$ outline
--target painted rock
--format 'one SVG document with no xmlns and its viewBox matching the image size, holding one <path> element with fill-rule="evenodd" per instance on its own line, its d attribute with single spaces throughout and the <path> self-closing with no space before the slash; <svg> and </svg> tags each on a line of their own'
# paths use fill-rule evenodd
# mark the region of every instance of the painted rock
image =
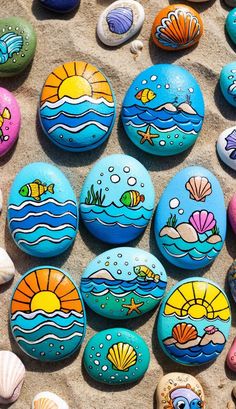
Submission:
<svg viewBox="0 0 236 409">
<path fill-rule="evenodd" d="M 227 18 L 226 17 L 226 22 L 225 27 L 226 25 L 226 30 L 230 38 L 235 45 L 236 43 L 236 8 L 235 8 L 229 12 Z"/>
<path fill-rule="evenodd" d="M 109 82 L 102 72 L 96 67 L 83 61 L 66 63 L 56 68 L 48 77 L 44 85 L 41 96 L 39 114 L 41 124 L 44 132 L 54 144 L 65 150 L 77 152 L 96 148 L 106 140 L 110 134 L 114 125 L 116 104 L 114 95 Z"/>
<path fill-rule="evenodd" d="M 117 46 L 125 42 L 136 34 L 141 28 L 144 22 L 145 14 L 143 6 L 138 2 L 134 0 L 120 0 L 113 2 L 110 6 L 106 8 L 100 16 L 97 26 L 97 34 L 99 38 L 105 45 L 112 46 Z"/>
<path fill-rule="evenodd" d="M 28 271 L 20 280 L 17 284 L 13 292 L 10 310 L 10 320 L 11 330 L 15 340 L 23 351 L 33 358 L 43 361 L 57 361 L 68 357 L 76 351 L 80 346 L 84 338 L 86 327 L 86 319 L 83 304 L 79 290 L 70 276 L 62 270 L 56 267 L 46 266 L 41 266 Z"/>
<path fill-rule="evenodd" d="M 221 160 L 227 165 L 233 169 L 236 170 L 236 127 L 232 127 L 227 129 L 221 133 L 218 139 L 217 146 L 217 151 Z"/>
<path fill-rule="evenodd" d="M 229 203 L 228 210 L 228 216 L 230 224 L 235 234 L 236 234 L 236 195 L 235 193 Z"/>
<path fill-rule="evenodd" d="M 84 365 L 86 370 L 91 377 L 97 381 L 109 384 L 124 384 L 137 381 L 144 375 L 148 368 L 150 359 L 150 355 L 148 347 L 144 340 L 136 333 L 127 329 L 121 328 L 111 328 L 98 333 L 90 339 L 85 348 L 83 359 Z"/>
<path fill-rule="evenodd" d="M 184 365 L 195 365 L 204 364 L 216 359 L 223 349 L 228 338 L 231 325 L 231 313 L 228 299 L 223 290 L 215 283 L 209 280 L 197 277 L 193 277 L 181 281 L 175 285 L 165 297 L 162 302 L 159 313 L 157 328 L 159 342 L 164 352 L 173 360 Z"/>
<path fill-rule="evenodd" d="M 171 5 L 164 8 L 156 15 L 152 28 L 152 39 L 157 46 L 163 49 L 171 51 L 182 50 L 191 47 L 199 41 L 203 33 L 203 23 L 199 13 L 189 6 L 182 4 L 174 4 L 176 5 Z"/>
<path fill-rule="evenodd" d="M 156 155 L 164 156 L 177 154 L 189 148 L 196 140 L 202 128 L 204 117 L 204 102 L 201 90 L 195 78 L 185 69 L 172 64 L 159 64 L 150 67 L 139 74 L 133 82 L 127 92 L 123 103 L 121 116 L 124 128 L 128 136 L 135 145 L 146 152 Z"/>
<path fill-rule="evenodd" d="M 69 409 L 69 407 L 67 403 L 57 395 L 51 392 L 45 391 L 46 392 L 41 392 L 36 395 L 33 400 L 32 405 L 32 409 Z"/>
<path fill-rule="evenodd" d="M 220 87 L 223 94 L 228 103 L 235 107 L 236 107 L 236 61 L 235 61 L 224 66 L 221 72 L 220 77 Z"/>
<path fill-rule="evenodd" d="M 231 266 L 229 270 L 227 275 L 228 277 L 228 283 L 230 288 L 231 294 L 235 302 L 236 302 L 236 261 L 234 261 Z"/>
<path fill-rule="evenodd" d="M 176 408 L 177 409 L 190 409 L 205 408 L 205 401 L 203 388 L 196 378 L 191 375 L 184 373 L 173 372 L 166 375 L 162 377 L 158 385 L 157 389 L 156 394 L 158 409 Z"/>
<path fill-rule="evenodd" d="M 173 264 L 181 268 L 188 269 L 196 269 L 204 267 L 213 261 L 220 251 L 224 243 L 226 231 L 226 213 L 223 193 L 219 183 L 214 175 L 206 169 L 202 167 L 191 166 L 177 173 L 169 183 L 162 195 L 157 210 L 154 226 L 157 244 L 164 257 Z"/>
<path fill-rule="evenodd" d="M 38 257 L 48 257 L 55 256 L 62 253 L 71 246 L 76 236 L 78 225 L 78 214 L 76 197 L 68 180 L 62 172 L 54 166 L 46 163 L 32 163 L 23 168 L 16 177 L 11 188 L 8 203 L 8 224 L 11 235 L 18 247 L 23 251 L 31 255 Z"/>
<path fill-rule="evenodd" d="M 229 368 L 232 371 L 236 372 L 236 338 L 234 338 L 234 340 L 227 355 L 226 361 Z"/>
<path fill-rule="evenodd" d="M 97 313 L 103 316 L 114 319 L 121 319 L 134 318 L 147 312 L 154 308 L 159 302 L 165 292 L 167 281 L 166 273 L 163 266 L 154 256 L 147 252 L 137 248 L 121 247 L 106 251 L 89 263 L 82 276 L 80 289 L 83 297 L 88 306 Z"/>
<path fill-rule="evenodd" d="M 147 171 L 141 163 L 135 159 L 129 156 L 121 154 L 117 154 L 108 156 L 98 161 L 88 175 L 83 186 L 80 198 L 80 214 L 83 221 L 89 232 L 102 241 L 110 243 L 125 243 L 134 239 L 143 233 L 151 217 L 153 212 L 155 196 L 154 189 L 151 179 Z"/>
<path fill-rule="evenodd" d="M 13 94 L 5 89 L 0 87 L 0 157 L 4 155 L 12 148 L 16 141 L 20 130 L 21 120 L 21 115 L 19 106 Z"/>
<path fill-rule="evenodd" d="M 45 7 L 51 10 L 56 12 L 63 13 L 69 12 L 73 10 L 80 5 L 80 0 L 40 0 L 40 3 Z"/>
<path fill-rule="evenodd" d="M 8 18 L 0 19 L 0 77 L 7 77 L 16 75 L 22 72 L 29 65 L 33 58 L 35 53 L 36 47 L 36 34 L 31 24 L 27 21 L 21 18 L 15 17 Z"/>
</svg>

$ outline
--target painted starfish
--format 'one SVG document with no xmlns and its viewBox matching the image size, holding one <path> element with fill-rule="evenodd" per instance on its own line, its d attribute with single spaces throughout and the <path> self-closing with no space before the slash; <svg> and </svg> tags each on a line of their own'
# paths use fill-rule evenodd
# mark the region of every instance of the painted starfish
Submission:
<svg viewBox="0 0 236 409">
<path fill-rule="evenodd" d="M 128 308 L 127 316 L 128 315 L 129 315 L 133 312 L 138 312 L 136 313 L 141 314 L 141 310 L 140 312 L 139 307 L 141 307 L 144 303 L 145 302 L 137 303 L 136 305 L 134 298 L 131 298 L 131 304 L 123 304 L 122 307 Z"/>
<path fill-rule="evenodd" d="M 157 134 L 152 134 L 150 133 L 151 127 L 149 124 L 145 132 L 141 131 L 137 131 L 137 132 L 142 138 L 140 142 L 142 144 L 147 141 L 153 146 L 154 144 L 153 140 L 151 140 L 157 138 L 161 135 Z"/>
</svg>

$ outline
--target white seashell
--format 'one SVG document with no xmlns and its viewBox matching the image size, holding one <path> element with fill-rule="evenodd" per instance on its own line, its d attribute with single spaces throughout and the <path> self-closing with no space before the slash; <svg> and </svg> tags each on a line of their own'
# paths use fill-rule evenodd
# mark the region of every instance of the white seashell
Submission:
<svg viewBox="0 0 236 409">
<path fill-rule="evenodd" d="M 25 373 L 25 368 L 22 362 L 15 354 L 10 351 L 0 351 L 0 404 L 7 404 L 15 402 L 18 398 L 20 394 L 21 388 L 24 381 Z"/>
<path fill-rule="evenodd" d="M 45 391 L 37 394 L 34 398 L 32 404 L 32 409 L 69 409 L 69 407 L 67 403 L 57 395 L 51 392 Z"/>
<path fill-rule="evenodd" d="M 136 54 L 134 55 L 138 55 L 142 52 L 143 48 L 143 42 L 140 40 L 134 40 L 131 44 L 130 49 L 131 53 Z"/>
<path fill-rule="evenodd" d="M 14 277 L 15 271 L 15 267 L 11 259 L 7 253 L 4 249 L 0 247 L 0 285 L 3 284 L 4 284 L 9 281 Z"/>
</svg>

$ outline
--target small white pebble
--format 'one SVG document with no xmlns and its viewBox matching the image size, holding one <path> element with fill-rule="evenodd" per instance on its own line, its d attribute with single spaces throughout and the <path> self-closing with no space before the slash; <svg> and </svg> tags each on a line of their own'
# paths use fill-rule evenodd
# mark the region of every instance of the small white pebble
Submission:
<svg viewBox="0 0 236 409">
<path fill-rule="evenodd" d="M 142 52 L 143 48 L 143 44 L 141 40 L 134 40 L 131 44 L 130 49 L 131 53 L 135 55 L 136 57 Z"/>
</svg>

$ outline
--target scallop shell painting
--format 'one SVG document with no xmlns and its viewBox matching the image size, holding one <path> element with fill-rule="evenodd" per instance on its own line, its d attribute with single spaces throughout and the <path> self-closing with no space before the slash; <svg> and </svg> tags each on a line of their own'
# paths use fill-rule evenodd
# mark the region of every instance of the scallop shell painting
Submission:
<svg viewBox="0 0 236 409">
<path fill-rule="evenodd" d="M 24 380 L 25 376 L 25 368 L 22 362 L 17 355 L 10 351 L 2 350 L 0 353 L 0 404 L 4 404 L 8 405 L 16 401 L 19 397 Z"/>
<path fill-rule="evenodd" d="M 68 405 L 64 400 L 54 393 L 46 391 L 38 393 L 33 400 L 31 409 L 69 409 Z"/>
</svg>

